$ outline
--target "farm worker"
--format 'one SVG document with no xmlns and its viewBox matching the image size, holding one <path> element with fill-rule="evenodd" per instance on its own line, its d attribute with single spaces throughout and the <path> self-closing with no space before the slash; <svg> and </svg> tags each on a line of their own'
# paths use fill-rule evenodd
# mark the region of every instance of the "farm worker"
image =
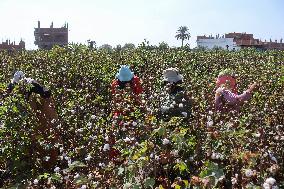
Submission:
<svg viewBox="0 0 284 189">
<path fill-rule="evenodd" d="M 223 70 L 225 71 L 220 72 L 216 81 L 216 85 L 217 89 L 215 93 L 215 110 L 223 113 L 233 111 L 239 112 L 240 108 L 243 103 L 251 98 L 253 92 L 257 86 L 257 84 L 255 83 L 251 84 L 248 89 L 241 94 L 240 95 L 237 93 L 236 80 L 235 76 L 234 75 L 231 70 L 227 69 Z"/>
<path fill-rule="evenodd" d="M 52 98 L 51 94 L 52 95 L 50 90 L 40 84 L 34 79 L 25 77 L 25 73 L 21 71 L 17 71 L 14 76 L 7 88 L 7 93 L 11 93 L 17 84 L 20 88 L 20 92 L 24 93 L 25 98 L 29 103 L 33 112 L 34 112 L 39 123 L 38 128 L 37 127 L 35 133 L 32 134 L 32 140 L 36 140 L 37 136 L 42 136 L 45 140 L 50 142 L 50 144 L 54 145 L 60 141 L 59 132 L 56 132 L 56 124 L 58 117 Z M 57 158 L 57 150 L 52 147 L 49 151 L 44 150 L 40 145 L 38 150 L 43 154 L 45 154 L 50 157 L 48 163 L 55 162 Z"/>
<path fill-rule="evenodd" d="M 190 98 L 183 85 L 183 76 L 178 72 L 180 71 L 176 68 L 169 68 L 163 71 L 163 84 L 164 88 L 162 94 L 161 92 L 160 101 L 160 105 L 159 116 L 166 120 L 170 120 L 172 116 L 173 117 L 181 117 L 186 118 L 185 120 L 190 117 L 191 113 L 192 105 L 192 99 Z"/>
<path fill-rule="evenodd" d="M 131 112 L 133 111 L 133 105 L 140 106 L 141 104 L 141 95 L 143 90 L 142 89 L 140 78 L 133 73 L 127 65 L 122 65 L 117 73 L 115 78 L 112 82 L 111 87 L 111 92 L 113 96 L 113 100 L 114 110 L 113 109 L 114 116 L 126 115 Z"/>
</svg>

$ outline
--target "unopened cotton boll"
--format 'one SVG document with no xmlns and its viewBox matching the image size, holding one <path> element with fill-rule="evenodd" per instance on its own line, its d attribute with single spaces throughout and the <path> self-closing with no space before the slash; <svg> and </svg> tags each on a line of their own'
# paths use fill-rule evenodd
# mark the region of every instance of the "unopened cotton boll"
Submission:
<svg viewBox="0 0 284 189">
<path fill-rule="evenodd" d="M 109 144 L 105 144 L 103 148 L 103 152 L 104 151 L 110 150 L 110 148 Z"/>
</svg>

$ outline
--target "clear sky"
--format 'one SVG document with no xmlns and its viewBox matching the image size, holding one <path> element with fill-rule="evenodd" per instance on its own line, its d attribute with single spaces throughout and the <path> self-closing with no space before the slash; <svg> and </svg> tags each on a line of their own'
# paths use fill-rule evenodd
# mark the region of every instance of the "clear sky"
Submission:
<svg viewBox="0 0 284 189">
<path fill-rule="evenodd" d="M 18 43 L 21 38 L 26 42 L 26 49 L 36 49 L 33 33 L 39 19 L 41 22 L 41 27 L 49 27 L 52 21 L 54 22 L 54 27 L 62 27 L 66 21 L 69 25 L 69 42 L 84 43 L 89 39 L 95 40 L 98 46 L 105 44 L 109 44 L 115 46 L 118 44 L 133 43 L 136 45 L 142 42 L 146 38 L 151 44 L 156 45 L 163 41 L 167 42 L 171 46 L 180 46 L 181 42 L 176 40 L 174 36 L 179 26 L 187 26 L 191 34 L 191 38 L 189 41 L 192 47 L 196 46 L 196 35 L 210 35 L 223 34 L 229 32 L 242 32 L 253 33 L 255 38 L 278 40 L 284 37 L 284 0 L 0 0 L 0 40 L 4 41 L 9 39 Z"/>
</svg>

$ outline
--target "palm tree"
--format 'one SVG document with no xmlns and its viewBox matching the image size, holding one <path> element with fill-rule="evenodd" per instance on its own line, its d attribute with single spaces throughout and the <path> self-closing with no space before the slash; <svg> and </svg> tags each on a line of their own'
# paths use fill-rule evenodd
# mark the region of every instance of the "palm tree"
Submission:
<svg viewBox="0 0 284 189">
<path fill-rule="evenodd" d="M 175 36 L 177 39 L 177 40 L 181 39 L 182 41 L 182 46 L 183 48 L 183 44 L 184 40 L 189 40 L 189 39 L 191 36 L 188 30 L 189 30 L 187 26 L 180 26 L 176 33 L 178 34 Z"/>
</svg>

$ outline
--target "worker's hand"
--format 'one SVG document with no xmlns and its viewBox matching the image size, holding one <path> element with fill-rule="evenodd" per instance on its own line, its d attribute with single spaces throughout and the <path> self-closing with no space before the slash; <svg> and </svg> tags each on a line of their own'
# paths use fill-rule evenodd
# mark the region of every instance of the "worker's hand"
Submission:
<svg viewBox="0 0 284 189">
<path fill-rule="evenodd" d="M 250 91 L 248 92 L 251 92 L 255 91 L 258 87 L 259 86 L 258 83 L 254 82 L 254 83 L 250 85 L 248 90 Z"/>
</svg>

